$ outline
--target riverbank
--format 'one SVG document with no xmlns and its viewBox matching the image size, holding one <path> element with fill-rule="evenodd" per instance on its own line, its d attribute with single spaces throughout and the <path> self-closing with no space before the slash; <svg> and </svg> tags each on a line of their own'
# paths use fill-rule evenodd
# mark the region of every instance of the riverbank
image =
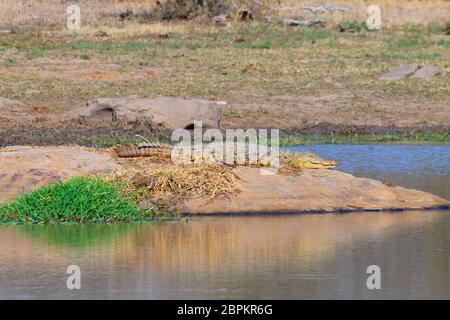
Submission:
<svg viewBox="0 0 450 320">
<path fill-rule="evenodd" d="M 46 25 L 22 25 L 14 27 L 14 32 L 0 34 L 0 97 L 12 100 L 0 107 L 0 145 L 43 144 L 58 144 L 69 143 L 99 145 L 111 145 L 120 139 L 125 140 L 124 131 L 131 132 L 129 128 L 115 130 L 116 138 L 108 134 L 108 123 L 93 127 L 60 121 L 63 114 L 85 104 L 90 99 L 123 97 L 133 95 L 150 98 L 164 96 L 202 99 L 228 102 L 222 111 L 221 128 L 277 128 L 287 133 L 292 132 L 310 135 L 406 135 L 413 137 L 418 134 L 431 140 L 448 141 L 449 123 L 449 40 L 442 25 L 417 26 L 408 25 L 372 32 L 363 29 L 353 32 L 340 32 L 337 25 L 311 27 L 285 27 L 259 22 L 233 24 L 228 29 L 210 25 L 200 25 L 193 22 L 139 23 L 132 19 L 120 22 L 107 20 L 104 24 L 86 25 L 78 32 L 69 32 L 62 27 Z M 379 80 L 380 75 L 393 68 L 410 64 L 422 65 L 433 64 L 443 71 L 431 79 L 407 78 L 389 81 Z M 160 128 L 150 125 L 134 131 L 145 132 L 147 137 L 161 137 Z"/>
<path fill-rule="evenodd" d="M 99 123 L 84 125 L 74 123 L 63 125 L 28 124 L 30 125 L 17 124 L 0 128 L 0 147 L 23 145 L 45 146 L 52 145 L 75 145 L 98 148 L 109 148 L 120 144 L 135 143 L 137 134 L 146 137 L 149 141 L 156 142 L 171 143 L 170 138 L 171 132 L 155 127 L 150 123 L 140 122 L 126 127 L 114 124 L 103 124 Z M 367 129 L 343 128 L 334 132 L 316 130 L 302 131 L 280 131 L 280 146 L 285 147 L 300 145 L 323 144 L 370 144 L 374 143 L 450 145 L 450 135 L 448 129 L 443 127 L 423 128 L 409 128 L 405 131 L 400 131 L 392 128 L 371 128 L 376 130 L 367 131 Z"/>
</svg>

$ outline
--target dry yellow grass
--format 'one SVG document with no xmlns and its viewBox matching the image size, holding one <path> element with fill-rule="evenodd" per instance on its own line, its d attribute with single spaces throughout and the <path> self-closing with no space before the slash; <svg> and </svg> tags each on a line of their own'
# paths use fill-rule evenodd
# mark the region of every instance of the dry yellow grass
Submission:
<svg viewBox="0 0 450 320">
<path fill-rule="evenodd" d="M 156 166 L 145 159 L 137 159 L 126 162 L 126 170 L 119 171 L 112 173 L 106 177 L 107 181 L 119 183 L 125 195 L 130 196 L 140 203 L 147 200 L 154 204 L 158 204 L 158 210 L 163 211 L 174 211 L 183 200 L 191 198 L 204 197 L 209 201 L 220 195 L 231 196 L 237 194 L 240 190 L 236 183 L 236 179 L 231 167 L 218 164 L 181 165 L 167 164 L 163 166 Z"/>
<path fill-rule="evenodd" d="M 338 23 L 349 19 L 364 20 L 368 19 L 366 11 L 369 4 L 375 4 L 380 6 L 383 24 L 388 27 L 411 24 L 445 23 L 449 20 L 450 10 L 450 1 L 442 0 L 382 0 L 372 1 L 350 0 L 311 1 L 307 0 L 270 0 L 274 3 L 281 3 L 281 6 L 275 5 L 272 8 L 277 8 L 279 12 L 293 16 L 297 16 L 303 12 L 300 8 L 303 6 L 316 6 L 325 3 L 331 3 L 343 7 L 348 7 L 352 8 L 352 13 L 347 13 L 331 12 L 326 14 L 327 20 L 332 23 Z"/>
<path fill-rule="evenodd" d="M 392 0 L 380 0 L 373 2 L 381 7 L 382 19 L 384 26 L 389 27 L 408 24 L 444 23 L 449 20 L 450 6 L 450 1 L 444 0 Z M 66 18 L 66 7 L 72 3 L 64 0 L 0 0 L 0 10 L 2 17 L 1 26 L 12 26 L 22 23 L 63 23 Z M 354 10 L 350 13 L 329 12 L 325 14 L 330 24 L 352 19 L 365 20 L 367 16 L 366 10 L 368 5 L 373 3 L 364 0 L 337 0 L 327 1 L 305 0 L 269 0 L 263 1 L 264 5 L 258 8 L 253 5 L 253 9 L 261 16 L 265 15 L 295 17 L 307 17 L 308 13 L 300 8 L 307 6 L 317 6 L 323 3 L 331 3 L 344 7 L 350 7 Z M 129 9 L 136 13 L 153 10 L 156 0 L 93 0 L 75 2 L 81 7 L 83 24 L 97 24 L 102 23 L 109 17 L 117 16 L 121 12 Z M 233 0 L 237 7 L 251 7 L 251 0 Z"/>
</svg>

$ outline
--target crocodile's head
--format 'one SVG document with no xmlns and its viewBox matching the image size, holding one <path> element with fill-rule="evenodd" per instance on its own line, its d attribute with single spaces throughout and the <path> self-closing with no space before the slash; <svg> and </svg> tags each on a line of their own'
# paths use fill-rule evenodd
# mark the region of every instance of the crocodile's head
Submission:
<svg viewBox="0 0 450 320">
<path fill-rule="evenodd" d="M 337 167 L 337 163 L 335 160 L 331 160 L 323 158 L 311 153 L 294 153 L 287 155 L 285 161 L 293 167 L 301 169 L 331 169 Z"/>
</svg>

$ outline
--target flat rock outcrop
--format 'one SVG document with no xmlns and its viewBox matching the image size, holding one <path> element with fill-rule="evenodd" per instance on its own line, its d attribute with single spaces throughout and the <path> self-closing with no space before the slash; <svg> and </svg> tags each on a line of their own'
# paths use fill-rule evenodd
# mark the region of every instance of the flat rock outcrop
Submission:
<svg viewBox="0 0 450 320">
<path fill-rule="evenodd" d="M 242 191 L 231 198 L 219 197 L 210 202 L 202 198 L 191 199 L 182 204 L 181 211 L 187 214 L 221 214 L 321 212 L 368 211 L 406 209 L 450 208 L 450 202 L 439 197 L 425 192 L 399 187 L 392 187 L 375 180 L 355 177 L 349 174 L 334 170 L 305 170 L 296 176 L 274 175 L 261 175 L 260 168 L 238 167 L 233 171 L 238 178 L 237 182 Z M 9 147 L 0 150 L 0 201 L 8 200 L 23 192 L 28 192 L 37 187 L 60 181 L 72 176 L 105 173 L 122 168 L 111 155 L 90 149 L 75 147 Z"/>
<path fill-rule="evenodd" d="M 378 78 L 380 80 L 399 80 L 404 79 L 408 77 L 413 78 L 427 80 L 432 80 L 435 76 L 440 74 L 445 71 L 440 67 L 432 64 L 426 64 L 422 66 L 418 66 L 417 64 L 406 64 L 390 69 L 389 71 Z"/>
<path fill-rule="evenodd" d="M 192 126 L 195 121 L 202 121 L 203 127 L 218 128 L 224 102 L 217 102 L 198 99 L 186 99 L 170 97 L 159 97 L 154 99 L 131 96 L 130 97 L 112 98 L 101 98 L 88 101 L 85 106 L 72 111 L 66 114 L 66 117 L 74 118 L 82 122 L 88 121 L 92 119 L 96 120 L 117 121 L 126 124 L 135 122 L 141 118 L 148 118 L 155 124 L 164 126 L 169 129 L 186 128 Z"/>
<path fill-rule="evenodd" d="M 425 64 L 410 77 L 413 78 L 417 78 L 427 80 L 432 80 L 435 76 L 440 74 L 443 73 L 443 69 L 441 67 L 431 64 Z"/>
<path fill-rule="evenodd" d="M 380 80 L 398 80 L 403 79 L 411 75 L 418 69 L 418 65 L 414 64 L 405 64 L 407 65 L 402 65 L 398 67 L 390 69 L 389 71 L 378 78 Z"/>
<path fill-rule="evenodd" d="M 242 167 L 233 170 L 239 178 L 238 182 L 242 190 L 238 195 L 229 199 L 224 197 L 218 198 L 211 202 L 198 198 L 187 201 L 182 209 L 185 214 L 204 214 L 217 213 L 221 214 L 234 213 L 240 214 L 251 213 L 339 212 L 352 211 L 369 211 L 450 207 L 450 202 L 432 194 L 416 190 L 399 187 L 390 187 L 379 181 L 363 178 L 358 178 L 346 173 L 334 170 L 304 170 L 299 176 L 283 176 L 279 175 L 267 176 L 260 175 L 259 169 Z"/>
<path fill-rule="evenodd" d="M 0 201 L 8 200 L 21 193 L 31 191 L 37 187 L 57 182 L 76 175 L 80 175 L 104 173 L 121 167 L 116 163 L 112 157 L 107 154 L 89 151 L 76 147 L 9 147 L 0 150 Z"/>
</svg>

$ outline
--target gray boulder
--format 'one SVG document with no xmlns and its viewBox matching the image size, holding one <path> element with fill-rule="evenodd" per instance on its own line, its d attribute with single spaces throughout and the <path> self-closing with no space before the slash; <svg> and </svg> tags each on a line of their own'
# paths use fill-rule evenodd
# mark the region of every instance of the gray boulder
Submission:
<svg viewBox="0 0 450 320">
<path fill-rule="evenodd" d="M 83 107 L 70 112 L 67 116 L 76 118 L 81 122 L 92 120 L 117 121 L 125 124 L 129 124 L 135 122 L 141 118 L 150 118 L 155 124 L 164 126 L 169 129 L 184 128 L 191 127 L 195 121 L 202 121 L 203 127 L 212 128 L 218 127 L 221 115 L 225 102 L 217 102 L 198 99 L 185 99 L 170 97 L 159 97 L 154 99 L 131 96 L 132 97 L 110 98 L 102 98 L 91 100 Z"/>
<path fill-rule="evenodd" d="M 443 73 L 443 69 L 441 67 L 431 64 L 426 64 L 423 66 L 412 75 L 411 78 L 417 78 L 427 80 L 432 80 L 435 76 L 440 74 Z"/>
<path fill-rule="evenodd" d="M 14 105 L 18 106 L 22 106 L 24 105 L 20 102 L 19 101 L 6 98 L 0 97 L 0 106 L 10 106 Z"/>
<path fill-rule="evenodd" d="M 378 78 L 380 80 L 398 80 L 403 79 L 413 74 L 418 68 L 417 64 L 407 64 L 392 69 Z"/>
</svg>

